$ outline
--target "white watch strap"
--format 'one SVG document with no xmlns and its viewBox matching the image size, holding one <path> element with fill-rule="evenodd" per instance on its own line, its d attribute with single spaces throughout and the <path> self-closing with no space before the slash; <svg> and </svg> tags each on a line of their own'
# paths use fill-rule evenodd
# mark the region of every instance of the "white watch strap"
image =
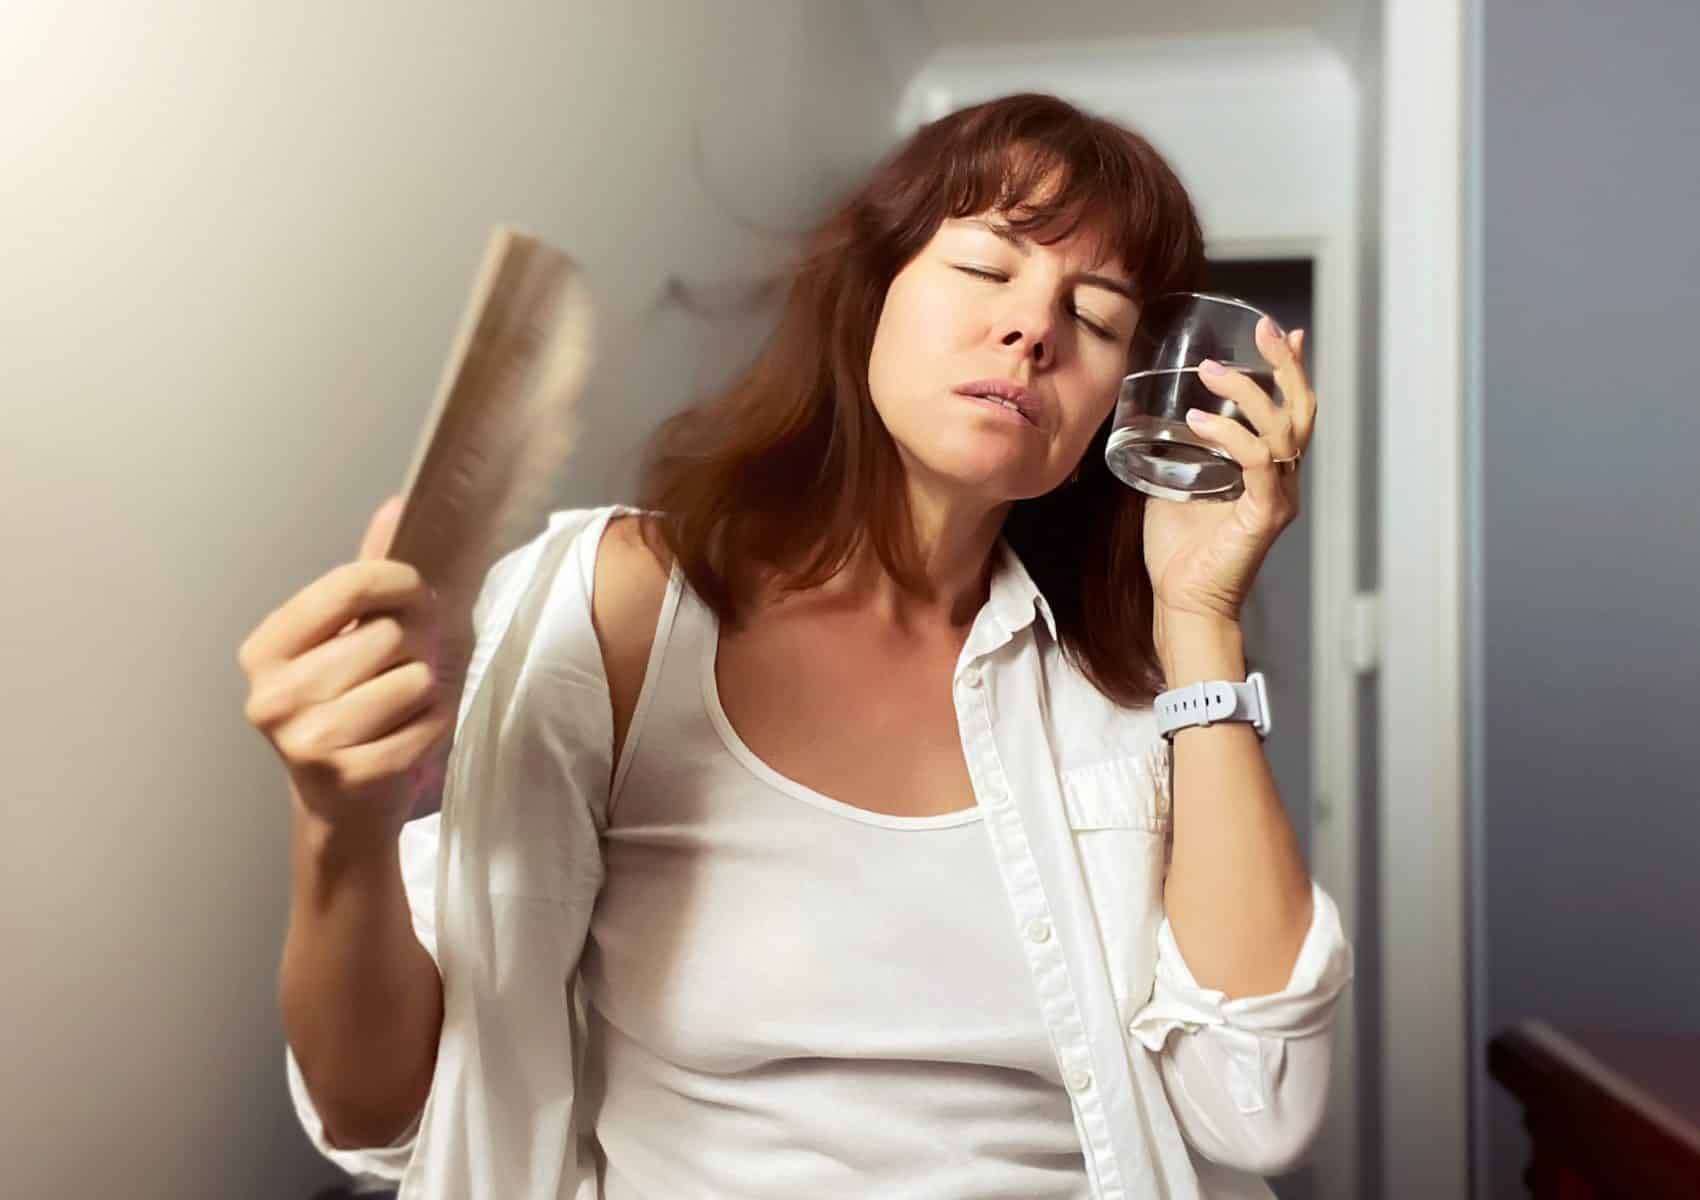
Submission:
<svg viewBox="0 0 1700 1200">
<path fill-rule="evenodd" d="M 1265 681 L 1261 672 L 1253 671 L 1244 682 L 1223 680 L 1203 681 L 1161 693 L 1154 702 L 1158 733 L 1170 739 L 1177 730 L 1193 726 L 1206 726 L 1222 721 L 1245 721 L 1253 724 L 1261 738 L 1267 737 L 1272 725 Z"/>
</svg>

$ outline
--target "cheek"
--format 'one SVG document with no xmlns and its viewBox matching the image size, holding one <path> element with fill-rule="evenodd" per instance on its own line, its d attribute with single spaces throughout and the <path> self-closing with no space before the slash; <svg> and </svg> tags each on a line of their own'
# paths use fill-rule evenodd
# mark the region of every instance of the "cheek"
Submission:
<svg viewBox="0 0 1700 1200">
<path fill-rule="evenodd" d="M 1093 439 L 1113 414 L 1122 376 L 1118 371 L 1109 379 L 1101 369 L 1083 372 L 1072 383 L 1065 401 L 1064 427 L 1054 450 L 1060 458 L 1074 462 L 1087 452 Z"/>
<path fill-rule="evenodd" d="M 1123 376 L 1119 363 L 1108 370 L 1102 364 L 1084 372 L 1072 410 L 1072 423 L 1082 429 L 1077 440 L 1082 447 L 1110 417 L 1114 410 Z"/>
<path fill-rule="evenodd" d="M 890 287 L 876 327 L 869 365 L 869 383 L 876 400 L 893 401 L 903 393 L 929 387 L 940 370 L 940 351 L 956 343 L 964 316 L 943 289 L 925 287 L 900 275 Z"/>
<path fill-rule="evenodd" d="M 903 315 L 888 300 L 876 326 L 868 364 L 868 386 L 876 407 L 881 409 L 890 397 L 897 382 L 904 375 L 903 362 L 908 356 L 903 333 L 908 324 Z"/>
</svg>

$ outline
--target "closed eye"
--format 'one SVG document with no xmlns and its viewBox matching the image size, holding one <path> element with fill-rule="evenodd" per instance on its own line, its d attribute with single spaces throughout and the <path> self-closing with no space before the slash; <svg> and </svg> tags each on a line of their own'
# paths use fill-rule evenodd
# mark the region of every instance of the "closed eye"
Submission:
<svg viewBox="0 0 1700 1200">
<path fill-rule="evenodd" d="M 1078 312 L 1074 316 L 1095 338 L 1099 338 L 1104 342 L 1115 342 L 1115 332 L 1106 328 L 1094 321 L 1089 321 Z"/>
<path fill-rule="evenodd" d="M 1112 342 L 1117 340 L 1114 331 L 1076 309 L 1073 314 L 1077 320 L 1099 339 Z M 1005 273 L 994 270 L 961 264 L 954 264 L 957 270 L 971 276 L 999 283 L 1008 282 L 1009 277 Z"/>
<path fill-rule="evenodd" d="M 1116 341 L 1116 335 L 1112 330 L 1092 319 L 1086 314 L 1077 309 L 1074 313 L 1076 319 L 1094 335 L 1102 340 L 1109 341 Z"/>
</svg>

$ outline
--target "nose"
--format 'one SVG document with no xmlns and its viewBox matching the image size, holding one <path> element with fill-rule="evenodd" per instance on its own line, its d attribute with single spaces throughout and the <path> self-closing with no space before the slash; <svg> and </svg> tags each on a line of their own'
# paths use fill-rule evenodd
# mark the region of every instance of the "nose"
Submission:
<svg viewBox="0 0 1700 1200">
<path fill-rule="evenodd" d="M 1019 347 L 1024 357 L 1031 357 L 1035 370 L 1050 366 L 1055 356 L 1055 318 L 1047 314 L 1043 314 L 1036 308 L 1006 317 L 1000 337 L 1000 344 L 1006 347 Z"/>
<path fill-rule="evenodd" d="M 1016 346 L 1026 342 L 1027 346 L 1024 353 L 1032 357 L 1035 368 L 1042 368 L 1049 365 L 1049 357 L 1051 353 L 1048 339 L 1027 337 L 1022 330 L 1012 329 L 1003 336 L 1002 344 L 1006 346 Z"/>
</svg>

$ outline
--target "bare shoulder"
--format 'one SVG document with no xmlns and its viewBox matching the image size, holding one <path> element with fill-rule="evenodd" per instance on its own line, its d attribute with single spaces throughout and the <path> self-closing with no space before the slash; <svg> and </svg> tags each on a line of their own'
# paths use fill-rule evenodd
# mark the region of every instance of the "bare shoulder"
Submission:
<svg viewBox="0 0 1700 1200">
<path fill-rule="evenodd" d="M 616 762 L 641 688 L 667 586 L 669 567 L 644 538 L 644 524 L 650 519 L 640 514 L 616 516 L 609 523 L 599 545 L 595 566 L 592 600 L 592 621 L 602 654 L 614 715 L 614 750 Z"/>
</svg>

